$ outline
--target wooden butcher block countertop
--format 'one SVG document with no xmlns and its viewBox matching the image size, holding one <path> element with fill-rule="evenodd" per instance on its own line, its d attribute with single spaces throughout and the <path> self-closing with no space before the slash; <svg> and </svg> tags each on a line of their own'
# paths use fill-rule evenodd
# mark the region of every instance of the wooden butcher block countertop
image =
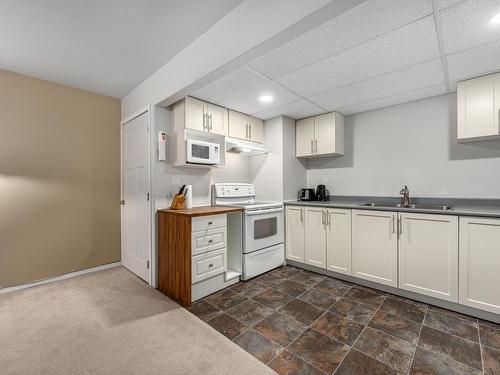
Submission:
<svg viewBox="0 0 500 375">
<path fill-rule="evenodd" d="M 182 209 L 178 210 L 168 209 L 163 209 L 157 211 L 160 213 L 173 214 L 193 217 L 214 215 L 221 214 L 239 212 L 244 209 L 238 207 L 222 206 L 201 206 L 199 207 L 194 207 L 190 209 Z"/>
</svg>

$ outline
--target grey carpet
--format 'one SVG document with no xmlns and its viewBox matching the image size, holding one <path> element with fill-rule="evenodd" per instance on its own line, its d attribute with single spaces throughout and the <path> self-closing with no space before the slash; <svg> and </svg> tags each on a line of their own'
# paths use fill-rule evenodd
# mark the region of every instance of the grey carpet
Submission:
<svg viewBox="0 0 500 375">
<path fill-rule="evenodd" d="M 0 295 L 0 371 L 1 375 L 116 374 L 273 374 L 274 372 L 209 326 L 137 278 L 122 267 L 112 269 L 11 293 Z"/>
</svg>

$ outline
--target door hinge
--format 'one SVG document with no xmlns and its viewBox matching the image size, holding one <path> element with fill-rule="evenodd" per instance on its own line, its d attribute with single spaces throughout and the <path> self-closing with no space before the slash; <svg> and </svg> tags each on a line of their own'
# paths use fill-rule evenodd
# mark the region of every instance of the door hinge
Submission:
<svg viewBox="0 0 500 375">
<path fill-rule="evenodd" d="M 125 200 L 121 200 L 120 203 L 120 205 L 125 205 Z"/>
<path fill-rule="evenodd" d="M 147 201 L 151 200 L 150 199 L 150 193 L 147 193 Z"/>
<path fill-rule="evenodd" d="M 150 262 L 148 259 L 147 264 L 147 269 L 151 268 L 150 267 Z"/>
</svg>

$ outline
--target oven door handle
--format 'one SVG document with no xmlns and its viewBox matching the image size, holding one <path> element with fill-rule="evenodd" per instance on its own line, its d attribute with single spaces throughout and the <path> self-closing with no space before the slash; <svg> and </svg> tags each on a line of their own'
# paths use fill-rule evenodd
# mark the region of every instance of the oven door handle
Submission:
<svg viewBox="0 0 500 375">
<path fill-rule="evenodd" d="M 273 209 L 267 209 L 252 211 L 248 211 L 244 214 L 247 216 L 261 215 L 271 213 L 283 212 L 283 208 L 277 208 Z"/>
</svg>

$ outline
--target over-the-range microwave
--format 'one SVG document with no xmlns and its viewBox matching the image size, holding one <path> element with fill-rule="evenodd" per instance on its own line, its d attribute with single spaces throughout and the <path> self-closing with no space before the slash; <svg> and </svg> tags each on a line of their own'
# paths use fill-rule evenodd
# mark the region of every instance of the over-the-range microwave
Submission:
<svg viewBox="0 0 500 375">
<path fill-rule="evenodd" d="M 220 145 L 217 143 L 208 142 L 199 140 L 191 139 L 186 139 L 187 147 L 186 163 L 197 164 L 218 165 L 220 161 Z"/>
</svg>

